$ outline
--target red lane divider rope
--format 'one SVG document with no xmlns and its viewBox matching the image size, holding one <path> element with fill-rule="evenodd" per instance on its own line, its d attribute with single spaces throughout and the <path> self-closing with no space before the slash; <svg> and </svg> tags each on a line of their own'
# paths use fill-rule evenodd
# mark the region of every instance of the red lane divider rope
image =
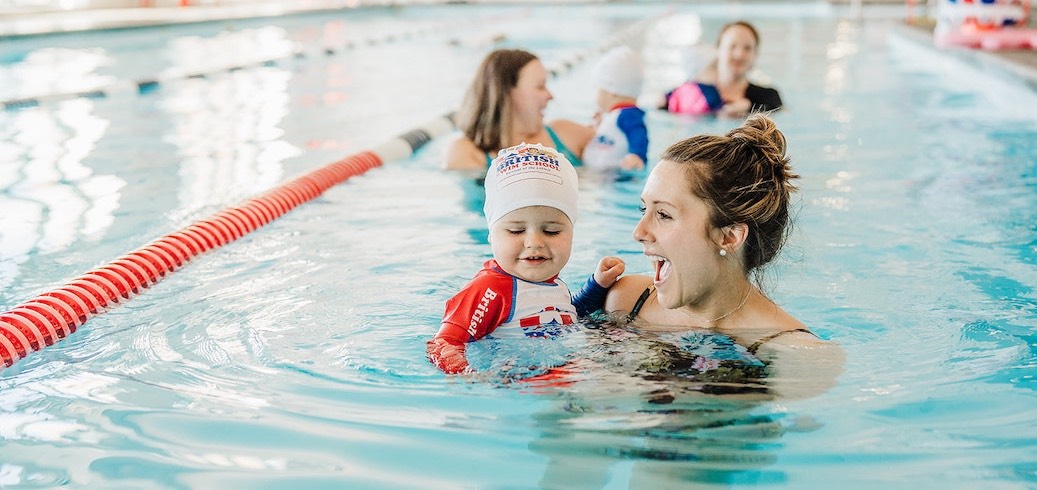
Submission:
<svg viewBox="0 0 1037 490">
<path fill-rule="evenodd" d="M 382 164 L 383 158 L 369 150 L 327 165 L 279 186 L 235 206 L 220 211 L 205 219 L 198 221 L 84 274 L 55 289 L 43 293 L 0 314 L 0 358 L 5 368 L 31 353 L 53 344 L 71 334 L 90 317 L 119 301 L 131 298 L 198 255 L 236 240 L 286 213 L 297 206 L 315 198 L 331 187 Z"/>
</svg>

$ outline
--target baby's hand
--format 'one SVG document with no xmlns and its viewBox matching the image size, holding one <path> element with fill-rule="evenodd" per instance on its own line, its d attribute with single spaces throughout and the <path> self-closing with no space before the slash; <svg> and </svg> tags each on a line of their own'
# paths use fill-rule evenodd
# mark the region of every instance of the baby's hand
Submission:
<svg viewBox="0 0 1037 490">
<path fill-rule="evenodd" d="M 602 258 L 599 262 L 598 267 L 594 274 L 594 280 L 601 286 L 605 288 L 610 288 L 615 284 L 619 277 L 625 270 L 625 264 L 621 258 L 609 256 Z"/>
<path fill-rule="evenodd" d="M 643 169 L 646 163 L 637 155 L 632 153 L 627 155 L 620 161 L 620 166 L 623 170 L 627 170 L 638 171 Z"/>
</svg>

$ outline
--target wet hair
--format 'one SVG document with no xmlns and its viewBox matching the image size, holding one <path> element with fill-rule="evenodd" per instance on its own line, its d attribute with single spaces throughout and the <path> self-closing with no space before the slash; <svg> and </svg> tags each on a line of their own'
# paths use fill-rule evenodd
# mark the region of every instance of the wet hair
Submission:
<svg viewBox="0 0 1037 490">
<path fill-rule="evenodd" d="M 527 51 L 516 49 L 498 49 L 489 53 L 481 63 L 474 78 L 463 99 L 460 107 L 454 118 L 459 129 L 483 152 L 493 152 L 506 146 L 505 135 L 511 135 L 511 116 L 512 110 L 510 92 L 518 84 L 520 70 L 538 57 Z"/>
<path fill-rule="evenodd" d="M 746 273 L 757 271 L 756 279 L 760 278 L 758 268 L 770 262 L 782 248 L 790 227 L 790 198 L 796 188 L 791 181 L 800 177 L 792 171 L 786 152 L 786 139 L 770 118 L 760 112 L 749 116 L 742 125 L 723 135 L 697 135 L 675 143 L 665 150 L 660 158 L 676 163 L 683 168 L 691 193 L 705 201 L 710 209 L 710 222 L 713 227 L 719 228 L 743 222 L 748 228 L 744 252 L 744 265 Z"/>
</svg>

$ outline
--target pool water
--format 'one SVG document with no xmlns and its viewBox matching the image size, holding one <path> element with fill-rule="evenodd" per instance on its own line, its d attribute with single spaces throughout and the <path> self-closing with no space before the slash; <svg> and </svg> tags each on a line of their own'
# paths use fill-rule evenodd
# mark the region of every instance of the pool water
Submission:
<svg viewBox="0 0 1037 490">
<path fill-rule="evenodd" d="M 424 343 L 437 330 L 444 303 L 489 257 L 479 186 L 467 176 L 437 170 L 452 134 L 432 141 L 414 155 L 354 178 L 234 243 L 208 253 L 126 302 L 92 318 L 73 335 L 0 371 L 0 486 L 127 488 L 667 488 L 1030 488 L 1037 486 L 1035 393 L 1037 285 L 1037 122 L 1034 93 L 902 38 L 895 28 L 902 12 L 870 8 L 860 20 L 826 4 L 650 5 L 401 8 L 6 40 L 0 47 L 0 99 L 68 93 L 166 74 L 172 79 L 146 94 L 120 92 L 105 98 L 67 98 L 0 114 L 0 307 L 6 309 L 165 234 L 315 168 L 376 145 L 454 109 L 480 58 L 496 44 L 529 48 L 550 63 L 595 46 L 638 19 L 658 19 L 633 41 L 645 53 L 651 91 L 679 81 L 697 25 L 707 43 L 727 19 L 750 18 L 762 32 L 760 71 L 781 89 L 787 109 L 775 115 L 801 179 L 795 230 L 783 254 L 764 277 L 767 293 L 823 337 L 842 344 L 848 359 L 836 387 L 798 400 L 768 396 L 750 369 L 738 397 L 708 395 L 709 379 L 666 375 L 675 364 L 656 364 L 653 376 L 635 376 L 664 346 L 605 325 L 552 345 L 552 356 L 580 356 L 598 367 L 568 379 L 534 381 L 506 369 L 540 355 L 503 342 L 472 347 L 488 370 L 467 378 L 444 376 L 425 360 Z M 635 274 L 650 270 L 632 234 L 643 176 L 624 179 L 585 175 L 573 256 L 561 278 L 578 286 L 603 254 L 617 254 Z M 588 120 L 593 111 L 590 60 L 552 78 L 550 116 Z M 726 131 L 738 122 L 649 113 L 650 159 L 683 135 Z M 737 356 L 720 339 L 696 332 L 682 342 Z M 362 40 L 331 55 L 288 56 L 295 47 L 340 46 Z M 257 58 L 278 61 L 227 71 Z M 387 32 L 400 33 L 388 42 L 366 42 Z"/>
</svg>

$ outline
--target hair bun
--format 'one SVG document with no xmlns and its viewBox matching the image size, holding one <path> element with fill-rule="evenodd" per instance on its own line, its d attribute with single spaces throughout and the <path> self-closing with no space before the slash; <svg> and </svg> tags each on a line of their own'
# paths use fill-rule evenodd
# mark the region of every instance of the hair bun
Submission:
<svg viewBox="0 0 1037 490">
<path fill-rule="evenodd" d="M 729 132 L 727 136 L 757 151 L 763 158 L 763 164 L 769 164 L 770 168 L 760 170 L 770 170 L 764 174 L 770 174 L 776 183 L 783 186 L 788 185 L 789 181 L 800 177 L 792 172 L 789 159 L 787 155 L 787 144 L 784 136 L 772 119 L 761 113 L 757 113 L 749 116 L 743 124 Z"/>
<path fill-rule="evenodd" d="M 773 121 L 764 114 L 756 113 L 746 119 L 743 124 L 723 135 L 696 135 L 674 143 L 663 152 L 660 159 L 672 162 L 683 167 L 691 194 L 706 201 L 710 208 L 710 223 L 715 229 L 742 222 L 748 226 L 743 265 L 746 271 L 753 271 L 772 260 L 781 248 L 790 225 L 789 210 L 791 195 L 795 188 L 790 181 L 798 177 L 792 171 L 786 151 L 786 139 Z"/>
</svg>

